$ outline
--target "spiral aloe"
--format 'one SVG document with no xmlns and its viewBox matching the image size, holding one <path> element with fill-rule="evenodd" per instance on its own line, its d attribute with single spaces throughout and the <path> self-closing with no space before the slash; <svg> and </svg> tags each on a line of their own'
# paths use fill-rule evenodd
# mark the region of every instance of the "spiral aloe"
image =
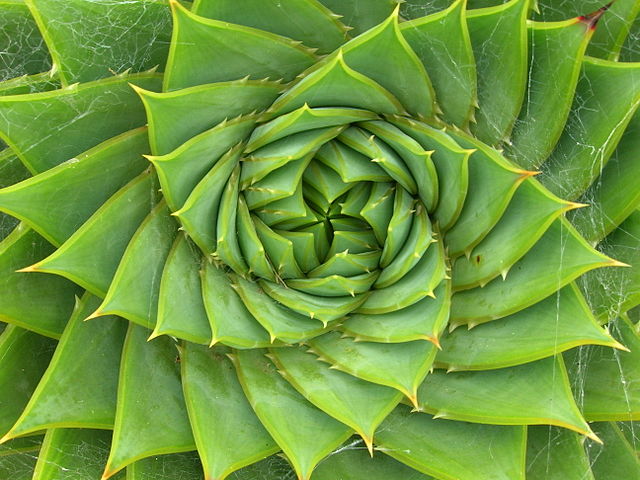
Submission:
<svg viewBox="0 0 640 480">
<path fill-rule="evenodd" d="M 7 147 L 0 154 L 0 326 L 0 476 L 15 479 L 380 479 L 504 480 L 640 478 L 635 423 L 640 415 L 638 309 L 640 293 L 640 193 L 634 183 L 640 168 L 640 45 L 637 34 L 640 2 L 624 0 L 608 5 L 588 0 L 555 6 L 553 2 L 505 1 L 284 0 L 104 1 L 0 0 L 0 17 L 9 31 L 0 55 L 0 135 Z"/>
</svg>

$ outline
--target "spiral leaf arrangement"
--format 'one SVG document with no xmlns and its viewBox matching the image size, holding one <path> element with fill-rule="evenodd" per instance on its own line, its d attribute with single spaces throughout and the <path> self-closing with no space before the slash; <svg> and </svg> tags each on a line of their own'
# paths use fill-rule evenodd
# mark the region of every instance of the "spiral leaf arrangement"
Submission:
<svg viewBox="0 0 640 480">
<path fill-rule="evenodd" d="M 635 185 L 640 147 L 638 2 L 622 0 L 597 10 L 586 0 L 559 9 L 526 0 L 439 2 L 375 0 L 197 0 L 192 4 L 145 0 L 118 2 L 0 1 L 0 17 L 17 32 L 2 58 L 10 79 L 0 83 L 0 135 L 8 147 L 0 153 L 0 271 L 0 319 L 7 324 L 0 338 L 0 470 L 12 478 L 73 479 L 205 479 L 438 479 L 442 480 L 640 478 L 633 423 L 640 415 L 640 340 L 635 323 L 640 296 L 640 195 Z"/>
</svg>

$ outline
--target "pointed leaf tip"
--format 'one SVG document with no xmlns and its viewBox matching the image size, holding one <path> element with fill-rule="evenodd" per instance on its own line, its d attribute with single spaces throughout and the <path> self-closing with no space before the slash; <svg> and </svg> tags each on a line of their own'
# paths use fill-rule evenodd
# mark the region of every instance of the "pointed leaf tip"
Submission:
<svg viewBox="0 0 640 480">
<path fill-rule="evenodd" d="M 590 30 L 595 30 L 596 27 L 599 21 L 607 10 L 611 7 L 615 0 L 613 0 L 599 9 L 589 14 L 578 17 L 578 21 L 583 23 L 587 25 Z"/>
</svg>

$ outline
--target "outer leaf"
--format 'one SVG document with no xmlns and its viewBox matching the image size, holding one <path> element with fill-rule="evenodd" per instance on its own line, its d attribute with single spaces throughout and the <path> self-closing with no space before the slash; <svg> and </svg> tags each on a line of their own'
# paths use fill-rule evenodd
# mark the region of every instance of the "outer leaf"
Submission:
<svg viewBox="0 0 640 480">
<path fill-rule="evenodd" d="M 294 467 L 300 480 L 308 480 L 317 463 L 351 435 L 351 429 L 333 419 L 309 403 L 280 376 L 273 365 L 264 355 L 264 350 L 239 351 L 234 356 L 234 361 L 243 390 L 257 415 L 267 430 L 282 449 Z M 307 434 L 314 431 L 313 435 Z"/>
<path fill-rule="evenodd" d="M 293 387 L 318 408 L 355 430 L 363 438 L 371 453 L 373 448 L 373 438 L 376 428 L 395 407 L 401 399 L 401 393 L 391 388 L 374 384 L 330 368 L 327 364 L 320 362 L 315 355 L 304 352 L 304 347 L 271 349 L 271 358 L 279 369 L 280 373 Z"/>
<path fill-rule="evenodd" d="M 0 321 L 11 323 L 50 337 L 59 338 L 74 307 L 74 295 L 80 295 L 82 290 L 67 280 L 59 277 L 38 273 L 15 272 L 18 269 L 26 267 L 53 252 L 54 248 L 35 232 L 21 223 L 9 236 L 0 243 L 0 304 Z"/>
<path fill-rule="evenodd" d="M 542 181 L 550 190 L 564 198 L 574 199 L 583 193 L 600 172 L 609 159 L 633 115 L 640 104 L 640 63 L 620 63 L 588 58 L 582 63 L 582 73 L 578 84 L 574 101 L 565 130 L 550 158 L 543 166 Z"/>
<path fill-rule="evenodd" d="M 164 79 L 164 90 L 173 90 L 208 83 L 241 79 L 247 76 L 257 80 L 269 77 L 275 80 L 282 79 L 290 81 L 301 72 L 313 64 L 316 58 L 312 51 L 284 37 L 256 29 L 203 18 L 193 14 L 174 0 L 172 4 L 174 26 L 166 72 Z"/>
<path fill-rule="evenodd" d="M 436 371 L 427 377 L 420 387 L 418 394 L 420 408 L 438 417 L 480 423 L 504 425 L 551 424 L 574 430 L 591 438 L 597 439 L 582 416 L 573 398 L 566 371 L 561 356 L 536 361 L 519 366 L 488 371 L 447 373 Z"/>
<path fill-rule="evenodd" d="M 143 173 L 121 189 L 104 204 L 58 249 L 48 257 L 25 270 L 55 273 L 70 279 L 103 298 L 107 291 L 128 243 L 155 202 L 155 196 L 153 177 L 148 173 Z M 96 245 L 101 245 L 97 250 Z"/>
<path fill-rule="evenodd" d="M 194 450 L 195 446 L 187 414 L 181 386 L 177 352 L 174 341 L 168 337 L 159 338 L 147 343 L 148 331 L 142 327 L 130 323 L 122 354 L 122 362 L 118 387 L 118 401 L 111 449 L 103 477 L 108 478 L 129 464 L 137 460 L 154 455 Z M 137 387 L 143 382 L 155 388 L 142 390 Z"/>
<path fill-rule="evenodd" d="M 640 419 L 640 398 L 638 394 L 640 370 L 640 339 L 637 332 L 627 319 L 621 318 L 612 325 L 612 329 L 631 352 L 623 352 L 605 347 L 588 346 L 565 353 L 574 390 L 580 393 L 578 400 L 586 418 L 591 421 L 605 421 L 616 420 L 627 421 Z"/>
<path fill-rule="evenodd" d="M 59 246 L 66 240 L 113 194 L 145 169 L 148 165 L 141 156 L 148 151 L 147 128 L 140 128 L 126 133 L 102 143 L 96 147 L 40 174 L 4 189 L 0 190 L 0 209 L 24 221 L 53 244 Z"/>
<path fill-rule="evenodd" d="M 588 452 L 592 470 L 596 479 L 602 479 L 620 477 L 620 478 L 629 477 L 640 476 L 640 461 L 638 458 L 636 450 L 626 439 L 618 426 L 613 423 L 598 423 L 594 424 L 594 428 L 598 435 L 602 437 L 604 445 L 598 445 L 588 444 L 587 452 Z"/>
<path fill-rule="evenodd" d="M 397 3 L 395 0 L 318 0 L 323 4 L 337 14 L 341 15 L 344 23 L 352 28 L 352 35 L 358 35 L 380 23 L 391 15 Z"/>
<path fill-rule="evenodd" d="M 61 80 L 64 85 L 76 82 L 85 82 L 109 76 L 115 72 L 120 73 L 130 70 L 137 72 L 159 66 L 163 69 L 169 42 L 170 14 L 165 2 L 137 0 L 118 3 L 104 2 L 88 2 L 84 0 L 69 0 L 61 4 L 55 0 L 27 0 L 30 10 L 42 32 Z M 135 29 L 130 28 L 135 23 Z"/>
<path fill-rule="evenodd" d="M 524 97 L 527 75 L 527 54 L 526 17 L 529 0 L 512 0 L 502 5 L 469 11 L 466 16 L 478 74 L 478 98 L 479 108 L 476 113 L 477 123 L 472 130 L 479 139 L 490 145 L 499 143 L 507 138 L 520 109 Z"/>
<path fill-rule="evenodd" d="M 223 478 L 232 472 L 278 451 L 278 447 L 259 421 L 245 397 L 231 362 L 224 354 L 224 349 L 209 349 L 186 342 L 181 349 L 182 383 L 189 417 L 206 478 L 215 479 Z"/>
<path fill-rule="evenodd" d="M 7 142 L 32 172 L 41 172 L 70 159 L 106 140 L 124 132 L 143 125 L 146 121 L 143 108 L 128 84 L 130 82 L 150 90 L 160 89 L 160 76 L 151 73 L 118 76 L 50 92 L 10 96 L 0 98 L 0 138 Z M 78 112 L 86 113 L 78 117 Z"/>
<path fill-rule="evenodd" d="M 543 478 L 549 480 L 595 480 L 591 471 L 590 462 L 586 454 L 580 436 L 567 430 L 551 426 L 530 426 L 527 430 L 527 478 Z"/>
<path fill-rule="evenodd" d="M 322 6 L 320 2 L 305 0 L 295 0 L 284 3 L 273 0 L 255 0 L 239 4 L 231 0 L 196 0 L 192 9 L 193 12 L 199 15 L 227 22 L 239 24 L 271 32 L 300 41 L 306 46 L 318 48 L 320 53 L 328 53 L 339 47 L 345 40 L 347 29 L 339 22 L 338 17 Z"/>
<path fill-rule="evenodd" d="M 150 328 L 155 325 L 158 308 L 158 301 L 162 272 L 177 231 L 177 224 L 170 216 L 165 202 L 160 202 L 144 220 L 132 238 L 126 249 L 104 300 L 98 309 L 92 316 L 107 314 L 119 315 L 131 321 Z"/>
<path fill-rule="evenodd" d="M 120 364 L 120 355 L 126 329 L 125 322 L 114 317 L 88 322 L 82 321 L 98 305 L 99 299 L 86 293 L 78 303 L 61 338 L 50 364 L 19 419 L 4 439 L 39 431 L 46 428 L 64 427 L 109 429 L 113 427 L 116 405 L 117 370 Z"/>
<path fill-rule="evenodd" d="M 87 478 L 99 478 L 108 454 L 111 438 L 111 431 L 84 429 L 63 429 L 58 428 L 47 430 L 42 447 L 38 455 L 38 459 L 32 480 L 57 480 L 61 478 L 76 479 Z M 123 475 L 119 478 L 124 479 Z"/>
<path fill-rule="evenodd" d="M 444 480 L 476 480 L 482 478 L 490 478 L 498 480 L 524 480 L 525 476 L 524 458 L 526 433 L 524 428 L 474 424 L 437 420 L 427 414 L 419 413 L 410 413 L 409 408 L 401 406 L 394 411 L 382 425 L 377 437 L 380 448 L 386 454 L 419 471 Z"/>
<path fill-rule="evenodd" d="M 3 437 L 15 423 L 24 409 L 33 393 L 49 362 L 55 348 L 55 342 L 50 339 L 15 326 L 7 326 L 0 336 L 0 397 L 0 433 Z M 0 457 L 5 452 L 0 451 Z M 8 446 L 11 446 L 13 442 L 9 442 Z"/>
<path fill-rule="evenodd" d="M 383 343 L 356 342 L 349 338 L 341 338 L 338 332 L 330 332 L 308 342 L 312 352 L 319 356 L 320 360 L 330 363 L 332 367 L 350 374 L 367 381 L 394 388 L 402 393 L 415 403 L 417 388 L 424 379 L 432 365 L 435 354 L 435 347 L 430 342 L 420 341 L 397 344 Z"/>
<path fill-rule="evenodd" d="M 404 37 L 420 59 L 429 73 L 438 101 L 438 105 L 442 110 L 445 121 L 466 129 L 477 99 L 476 84 L 476 67 L 465 18 L 466 0 L 456 0 L 446 9 L 438 13 L 402 23 L 400 27 Z"/>
<path fill-rule="evenodd" d="M 442 338 L 442 349 L 436 359 L 436 366 L 447 367 L 449 371 L 456 370 L 482 370 L 512 366 L 544 358 L 583 344 L 597 344 L 620 348 L 619 344 L 599 327 L 585 300 L 574 284 L 570 284 L 547 298 L 525 309 L 504 318 L 480 325 L 470 330 L 459 328 Z"/>
<path fill-rule="evenodd" d="M 593 33 L 593 23 L 577 18 L 563 22 L 551 23 L 529 23 L 529 41 L 530 59 L 528 89 L 525 101 L 507 147 L 508 155 L 525 168 L 531 169 L 539 167 L 550 154 L 561 135 L 567 119 L 578 80 L 585 50 Z"/>
</svg>

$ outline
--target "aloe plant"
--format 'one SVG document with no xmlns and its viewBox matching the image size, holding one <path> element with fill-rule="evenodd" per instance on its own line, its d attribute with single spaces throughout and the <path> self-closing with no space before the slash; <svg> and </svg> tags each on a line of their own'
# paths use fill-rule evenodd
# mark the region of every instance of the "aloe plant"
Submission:
<svg viewBox="0 0 640 480">
<path fill-rule="evenodd" d="M 640 83 L 639 2 L 635 0 L 556 2 L 502 1 L 286 0 L 104 1 L 0 0 L 0 17 L 6 37 L 0 38 L 0 134 L 0 212 L 0 478 L 21 480 L 98 479 L 408 479 L 475 480 L 640 478 L 635 422 L 640 416 L 640 339 L 637 326 L 640 297 L 640 161 Z"/>
</svg>

